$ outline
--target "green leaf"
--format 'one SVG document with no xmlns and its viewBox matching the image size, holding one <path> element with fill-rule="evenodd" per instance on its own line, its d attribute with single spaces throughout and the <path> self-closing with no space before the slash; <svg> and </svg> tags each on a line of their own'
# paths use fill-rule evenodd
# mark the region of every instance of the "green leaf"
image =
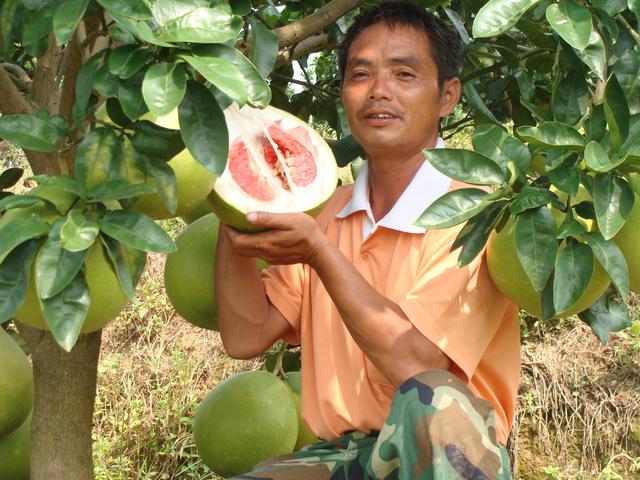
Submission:
<svg viewBox="0 0 640 480">
<path fill-rule="evenodd" d="M 625 161 L 624 157 L 618 159 L 614 161 L 609 156 L 606 150 L 598 142 L 592 141 L 587 146 L 585 149 L 585 158 L 587 166 L 592 170 L 598 172 L 606 172 L 611 170 Z"/>
<path fill-rule="evenodd" d="M 634 193 L 632 187 L 624 180 L 610 173 L 596 174 L 592 196 L 598 225 L 600 231 L 606 240 L 613 238 L 623 225 L 633 206 L 634 200 Z"/>
<path fill-rule="evenodd" d="M 489 0 L 478 12 L 474 20 L 472 30 L 472 34 L 474 38 L 483 38 L 497 36 L 511 29 L 525 12 L 539 2 L 539 0 Z"/>
<path fill-rule="evenodd" d="M 513 161 L 521 172 L 526 172 L 531 161 L 531 155 L 528 148 L 518 139 L 508 134 L 506 130 L 501 126 L 488 124 L 482 124 L 477 126 L 472 138 L 472 143 L 475 151 L 484 155 L 492 159 L 501 166 L 504 172 L 508 171 L 508 162 Z"/>
<path fill-rule="evenodd" d="M 69 212 L 60 232 L 60 238 L 63 248 L 71 252 L 77 252 L 86 250 L 94 243 L 95 239 L 99 232 L 98 224 L 95 222 L 86 218 L 79 210 L 73 210 Z"/>
<path fill-rule="evenodd" d="M 49 224 L 43 220 L 35 214 L 25 218 L 16 219 L 4 225 L 0 230 L 0 264 L 14 248 L 28 240 L 41 237 L 45 235 L 49 232 L 50 228 Z"/>
<path fill-rule="evenodd" d="M 628 49 L 623 54 L 614 65 L 611 70 L 616 77 L 625 94 L 629 103 L 630 112 L 635 114 L 640 112 L 640 95 L 638 95 L 640 88 L 640 51 Z"/>
<path fill-rule="evenodd" d="M 228 150 L 228 132 L 225 117 L 212 94 L 203 85 L 190 81 L 187 86 L 187 92 L 179 108 L 179 119 L 182 137 L 189 150 L 195 159 L 214 175 L 221 175 L 226 165 Z"/>
<path fill-rule="evenodd" d="M 593 0 L 592 5 L 597 8 L 600 8 L 606 11 L 609 16 L 613 17 L 627 8 L 627 0 Z"/>
<path fill-rule="evenodd" d="M 537 208 L 552 202 L 556 198 L 554 194 L 545 188 L 542 188 L 530 186 L 525 186 L 516 196 L 509 207 L 512 213 L 517 215 L 527 210 Z"/>
<path fill-rule="evenodd" d="M 604 111 L 604 107 L 603 103 L 598 105 L 592 105 L 591 113 L 585 121 L 584 126 L 585 133 L 587 136 L 588 140 L 593 141 L 601 142 L 606 132 L 606 117 Z"/>
<path fill-rule="evenodd" d="M 138 47 L 137 45 L 125 45 L 116 48 L 110 52 L 108 63 L 108 69 L 111 74 L 124 79 L 129 78 L 139 71 L 146 63 L 150 57 L 149 51 L 145 48 Z"/>
<path fill-rule="evenodd" d="M 147 164 L 147 173 L 151 176 L 156 187 L 159 195 L 165 208 L 172 214 L 176 212 L 178 204 L 177 182 L 174 170 L 165 162 L 150 158 Z"/>
<path fill-rule="evenodd" d="M 24 194 L 20 195 L 11 195 L 4 198 L 0 201 L 0 212 L 16 208 L 25 208 L 37 205 L 37 204 L 42 203 L 42 199 L 34 195 Z"/>
<path fill-rule="evenodd" d="M 230 0 L 230 4 L 234 13 L 234 14 L 243 16 L 251 13 L 251 0 Z"/>
<path fill-rule="evenodd" d="M 57 43 L 61 45 L 67 42 L 71 37 L 78 23 L 83 17 L 89 2 L 88 0 L 65 0 L 57 9 L 53 17 L 53 28 Z"/>
<path fill-rule="evenodd" d="M 553 301 L 555 311 L 561 313 L 567 310 L 577 302 L 587 288 L 593 274 L 594 268 L 594 257 L 591 249 L 587 246 L 576 241 L 568 241 L 565 247 L 560 250 L 556 259 L 553 289 Z"/>
<path fill-rule="evenodd" d="M 176 250 L 175 244 L 169 235 L 158 225 L 150 218 L 140 212 L 119 210 L 121 211 L 110 211 L 104 214 L 98 221 L 101 231 L 113 238 L 121 242 L 134 248 L 148 252 L 170 253 Z"/>
<path fill-rule="evenodd" d="M 575 125 L 582 117 L 587 110 L 590 97 L 589 88 L 584 76 L 572 70 L 566 77 L 562 79 L 553 96 L 552 103 L 552 110 L 553 116 L 556 121 L 571 125 Z"/>
<path fill-rule="evenodd" d="M 187 77 L 184 67 L 180 64 L 159 63 L 151 66 L 147 71 L 144 78 L 142 86 L 142 94 L 147 105 L 151 113 L 158 116 L 162 116 L 168 114 L 178 106 L 185 94 Z"/>
<path fill-rule="evenodd" d="M 586 228 L 582 224 L 575 220 L 573 216 L 573 212 L 570 207 L 562 223 L 558 227 L 558 232 L 556 238 L 560 240 L 564 239 L 568 237 L 573 237 L 581 235 L 586 232 Z"/>
<path fill-rule="evenodd" d="M 472 217 L 489 205 L 485 198 L 490 194 L 483 190 L 474 188 L 461 188 L 446 193 L 434 201 L 422 214 L 418 219 L 415 224 L 420 227 L 425 228 L 447 228 L 458 224 Z"/>
<path fill-rule="evenodd" d="M 339 167 L 345 167 L 357 158 L 365 158 L 365 153 L 361 145 L 354 139 L 352 135 L 346 135 L 346 136 L 334 142 L 330 143 L 330 146 L 335 157 Z"/>
<path fill-rule="evenodd" d="M 603 40 L 599 33 L 594 29 L 591 33 L 587 47 L 583 51 L 576 50 L 577 55 L 591 70 L 600 80 L 605 80 L 606 76 L 607 62 L 607 56 Z"/>
<path fill-rule="evenodd" d="M 74 124 L 77 128 L 81 127 L 82 123 L 89 113 L 90 109 L 89 107 L 92 91 L 93 78 L 103 58 L 104 52 L 99 52 L 88 59 L 81 67 L 76 78 L 75 92 L 76 96 L 75 102 L 73 108 L 73 118 Z"/>
<path fill-rule="evenodd" d="M 610 299 L 609 295 L 605 293 L 588 309 L 578 314 L 579 318 L 591 327 L 594 333 L 602 343 L 607 341 L 610 333 L 623 330 L 631 325 L 631 319 L 625 302 L 616 302 Z"/>
<path fill-rule="evenodd" d="M 62 138 L 54 124 L 50 119 L 44 119 L 35 115 L 19 114 L 14 115 L 4 115 L 0 117 L 0 137 L 22 148 L 42 152 L 50 152 L 55 150 L 57 142 Z"/>
<path fill-rule="evenodd" d="M 145 120 L 136 122 L 133 127 L 135 133 L 130 137 L 130 141 L 135 150 L 145 155 L 164 160 L 169 160 L 186 148 L 180 132 L 181 131 L 165 128 Z"/>
<path fill-rule="evenodd" d="M 216 58 L 228 61 L 237 68 L 243 77 L 248 89 L 248 103 L 255 107 L 262 108 L 268 106 L 271 99 L 271 92 L 269 86 L 253 64 L 241 52 L 234 48 L 220 44 L 214 45 L 203 46 L 193 49 L 195 53 L 203 58 Z"/>
<path fill-rule="evenodd" d="M 152 18 L 151 12 L 145 4 L 143 0 L 96 0 L 106 10 L 110 13 L 123 16 L 124 17 L 135 20 L 148 20 Z"/>
<path fill-rule="evenodd" d="M 592 18 L 589 9 L 570 0 L 561 0 L 556 4 L 551 4 L 546 11 L 546 17 L 551 27 L 570 45 L 574 48 L 581 51 L 585 49 L 589 41 L 592 30 Z"/>
<path fill-rule="evenodd" d="M 516 248 L 520 262 L 535 290 L 539 292 L 543 290 L 553 269 L 558 248 L 556 224 L 552 213 L 545 205 L 536 209 L 527 210 L 516 217 L 515 230 Z"/>
<path fill-rule="evenodd" d="M 56 10 L 62 2 L 60 1 L 55 1 L 45 4 L 35 12 L 33 12 L 25 23 L 22 32 L 22 42 L 25 46 L 34 44 L 48 35 L 52 31 L 53 25 L 53 18 Z"/>
<path fill-rule="evenodd" d="M 111 73 L 107 64 L 106 63 L 98 67 L 93 78 L 92 85 L 94 90 L 101 96 L 108 98 L 117 97 L 120 83 L 120 79 Z"/>
<path fill-rule="evenodd" d="M 436 169 L 448 176 L 457 180 L 471 184 L 480 185 L 491 185 L 503 183 L 507 181 L 506 175 L 497 163 L 484 155 L 470 150 L 460 149 L 430 149 L 424 150 L 425 157 Z"/>
<path fill-rule="evenodd" d="M 130 120 L 135 121 L 148 111 L 147 106 L 141 91 L 145 72 L 139 72 L 139 73 L 128 79 L 121 81 L 118 87 L 118 98 L 125 114 Z"/>
<path fill-rule="evenodd" d="M 640 0 L 628 0 L 628 8 L 635 14 L 638 24 L 640 24 Z"/>
<path fill-rule="evenodd" d="M 459 234 L 451 248 L 452 251 L 462 245 L 462 249 L 458 257 L 457 264 L 458 268 L 464 267 L 473 261 L 484 248 L 493 229 L 499 221 L 507 205 L 507 201 L 503 200 L 490 205 L 468 221 Z"/>
<path fill-rule="evenodd" d="M 156 189 L 152 186 L 144 183 L 136 184 L 132 184 L 128 181 L 119 179 L 114 179 L 103 182 L 97 185 L 89 195 L 90 202 L 107 202 L 115 200 L 121 200 L 130 198 L 134 198 L 141 195 L 155 193 Z"/>
<path fill-rule="evenodd" d="M 26 296 L 33 258 L 38 248 L 39 244 L 38 240 L 32 240 L 23 243 L 12 250 L 0 264 L 0 324 L 12 317 L 15 313 L 22 305 Z"/>
<path fill-rule="evenodd" d="M 44 299 L 50 298 L 60 293 L 76 276 L 81 269 L 86 255 L 86 251 L 68 251 L 62 245 L 60 235 L 62 227 L 66 220 L 61 218 L 54 223 L 47 239 L 38 254 L 35 267 L 35 279 L 39 298 Z"/>
<path fill-rule="evenodd" d="M 117 167 L 123 160 L 123 154 L 121 144 L 113 129 L 109 128 L 93 128 L 84 138 L 76 152 L 75 163 L 75 169 L 76 177 L 89 189 L 93 188 L 101 182 L 114 178 L 118 178 Z"/>
<path fill-rule="evenodd" d="M 251 48 L 248 59 L 252 62 L 263 77 L 269 77 L 277 58 L 279 47 L 278 37 L 274 32 L 266 27 L 262 22 L 252 16 L 249 21 L 251 29 Z"/>
<path fill-rule="evenodd" d="M 629 133 L 630 113 L 626 97 L 615 75 L 612 75 L 607 82 L 605 93 L 604 109 L 609 131 L 612 150 L 617 150 L 625 141 Z"/>
<path fill-rule="evenodd" d="M 172 20 L 182 16 L 200 7 L 208 7 L 211 3 L 207 0 L 158 0 L 152 4 L 152 12 L 154 19 L 159 26 L 161 26 Z"/>
<path fill-rule="evenodd" d="M 24 172 L 23 168 L 14 167 L 4 170 L 0 175 L 0 189 L 6 189 L 11 187 L 15 185 L 19 181 L 22 176 Z"/>
<path fill-rule="evenodd" d="M 75 177 L 68 175 L 49 176 L 45 175 L 37 175 L 29 178 L 34 181 L 35 181 L 40 185 L 52 185 L 57 186 L 66 191 L 82 198 L 86 198 L 86 190 L 83 184 Z"/>
<path fill-rule="evenodd" d="M 518 127 L 516 131 L 519 136 L 525 141 L 546 147 L 562 147 L 579 152 L 583 151 L 586 143 L 584 137 L 574 128 L 566 124 L 558 122 L 548 121 L 536 127 L 526 126 Z"/>
<path fill-rule="evenodd" d="M 41 307 L 45 322 L 57 342 L 64 350 L 68 352 L 72 349 L 76 342 L 87 315 L 91 301 L 87 284 L 81 271 L 79 272 L 63 291 L 48 299 L 40 299 Z"/>
<path fill-rule="evenodd" d="M 182 16 L 166 22 L 154 32 L 156 37 L 163 42 L 178 43 L 188 42 L 195 43 L 221 43 L 235 38 L 242 26 L 241 18 L 234 15 L 231 15 L 219 9 L 202 7 L 191 11 Z"/>
<path fill-rule="evenodd" d="M 247 102 L 249 91 L 249 87 L 243 76 L 242 72 L 230 61 L 213 56 L 185 55 L 179 56 L 188 63 L 210 82 L 241 106 Z"/>
<path fill-rule="evenodd" d="M 475 87 L 472 83 L 466 83 L 463 87 L 464 92 L 466 97 L 476 110 L 493 123 L 500 124 L 500 123 L 495 117 L 482 98 Z"/>
<path fill-rule="evenodd" d="M 109 237 L 100 235 L 100 237 L 105 251 L 115 271 L 121 286 L 128 298 L 132 300 L 135 298 L 135 286 L 132 273 L 129 269 L 123 246 L 115 240 Z"/>
<path fill-rule="evenodd" d="M 590 233 L 585 233 L 582 237 L 591 248 L 595 257 L 602 266 L 613 282 L 620 295 L 624 298 L 629 294 L 629 282 L 628 267 L 623 253 L 613 240 L 605 240 L 599 231 Z"/>
</svg>

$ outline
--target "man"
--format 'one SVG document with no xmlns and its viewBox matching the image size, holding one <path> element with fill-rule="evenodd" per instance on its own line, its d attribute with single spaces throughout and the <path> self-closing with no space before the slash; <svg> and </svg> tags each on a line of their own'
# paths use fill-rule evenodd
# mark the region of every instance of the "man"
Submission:
<svg viewBox="0 0 640 480">
<path fill-rule="evenodd" d="M 360 15 L 347 33 L 339 51 L 342 80 L 342 99 L 353 135 L 365 149 L 367 160 L 354 185 L 339 188 L 316 220 L 304 214 L 249 213 L 247 219 L 270 230 L 252 236 L 223 228 L 218 245 L 216 281 L 222 343 L 232 357 L 255 358 L 279 338 L 302 346 L 302 414 L 312 430 L 326 441 L 297 453 L 265 462 L 241 478 L 306 479 L 398 478 L 403 479 L 510 478 L 507 455 L 504 447 L 512 421 L 519 374 L 519 327 L 516 309 L 492 284 L 482 255 L 466 268 L 456 269 L 457 254 L 449 250 L 460 228 L 426 231 L 413 225 L 425 208 L 447 190 L 460 187 L 426 163 L 422 150 L 442 145 L 438 135 L 439 121 L 453 110 L 460 96 L 459 47 L 454 33 L 422 8 L 405 2 L 383 2 Z M 259 275 L 253 257 L 260 257 L 275 266 Z"/>
</svg>

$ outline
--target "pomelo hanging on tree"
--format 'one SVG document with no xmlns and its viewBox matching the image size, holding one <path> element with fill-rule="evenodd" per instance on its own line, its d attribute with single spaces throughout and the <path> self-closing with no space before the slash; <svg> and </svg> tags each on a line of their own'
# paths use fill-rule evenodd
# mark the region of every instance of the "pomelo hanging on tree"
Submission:
<svg viewBox="0 0 640 480">
<path fill-rule="evenodd" d="M 27 357 L 19 346 L 0 325 L 0 438 L 17 429 L 26 419 L 32 408 L 34 397 L 34 385 L 32 369 Z M 0 458 L 3 454 L 0 450 Z"/>
</svg>

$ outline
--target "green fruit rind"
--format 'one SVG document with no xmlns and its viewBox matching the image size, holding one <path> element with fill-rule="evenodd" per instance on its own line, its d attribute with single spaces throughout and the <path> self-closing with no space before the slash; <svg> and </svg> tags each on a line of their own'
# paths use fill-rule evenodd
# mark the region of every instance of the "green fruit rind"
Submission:
<svg viewBox="0 0 640 480">
<path fill-rule="evenodd" d="M 167 295 L 171 303 L 179 315 L 192 324 L 204 329 L 218 330 L 218 321 L 216 311 L 215 286 L 215 263 L 219 221 L 215 215 L 211 213 L 188 225 L 176 239 L 177 250 L 167 256 L 164 272 L 164 282 Z"/>
<path fill-rule="evenodd" d="M 287 372 L 285 382 L 289 387 L 295 402 L 298 419 L 298 435 L 294 449 L 294 451 L 297 451 L 308 445 L 314 444 L 320 441 L 318 437 L 311 430 L 303 419 L 301 411 L 301 384 L 302 380 L 301 376 L 301 372 Z"/>
<path fill-rule="evenodd" d="M 487 245 L 487 264 L 490 275 L 496 287 L 500 290 L 515 304 L 532 315 L 541 318 L 542 311 L 539 293 L 535 291 L 519 260 L 517 254 L 514 230 L 515 223 L 512 218 L 499 233 L 492 232 Z M 580 312 L 591 306 L 605 291 L 610 283 L 610 278 L 595 259 L 594 262 L 594 272 L 586 290 L 572 306 L 563 312 L 558 312 L 554 318 L 561 318 L 570 316 Z"/>
<path fill-rule="evenodd" d="M 81 329 L 81 333 L 89 333 L 100 329 L 117 317 L 127 303 L 128 298 L 120 286 L 119 281 L 99 241 L 89 248 L 85 260 L 84 266 L 91 302 L 86 319 Z M 15 318 L 28 325 L 45 330 L 49 329 L 45 322 L 38 299 L 35 284 L 35 276 L 32 272 L 24 303 L 16 313 Z"/>
<path fill-rule="evenodd" d="M 0 326 L 0 438 L 15 430 L 24 422 L 32 408 L 34 397 L 34 384 L 32 368 L 27 357 L 23 351 L 4 329 Z M 3 476 L 0 469 L 0 478 L 13 478 Z M 2 458 L 2 453 L 0 449 L 0 458 Z"/>
<path fill-rule="evenodd" d="M 0 479 L 15 480 L 29 480 L 30 476 L 31 433 L 31 415 L 29 415 L 22 424 L 14 431 L 4 436 L 0 436 Z"/>
<path fill-rule="evenodd" d="M 623 226 L 613 239 L 616 244 L 618 245 L 626 259 L 629 273 L 629 286 L 632 291 L 640 294 L 640 245 L 639 241 L 640 235 L 640 174 L 631 176 L 630 182 L 636 194 L 633 207 Z"/>
<path fill-rule="evenodd" d="M 226 477 L 237 475 L 251 470 L 257 463 L 274 456 L 291 453 L 296 443 L 298 424 L 295 403 L 288 387 L 274 375 L 268 372 L 259 370 L 238 373 L 221 382 L 207 395 L 198 408 L 194 422 L 194 440 L 199 453 L 203 460 L 216 474 Z"/>
<path fill-rule="evenodd" d="M 257 233 L 265 230 L 265 227 L 258 227 L 246 220 L 246 214 L 242 212 L 227 202 L 213 189 L 207 197 L 212 206 L 213 210 L 222 223 L 244 233 Z M 317 216 L 322 210 L 329 199 L 327 198 L 315 207 L 307 211 L 303 212 L 313 217 Z"/>
</svg>

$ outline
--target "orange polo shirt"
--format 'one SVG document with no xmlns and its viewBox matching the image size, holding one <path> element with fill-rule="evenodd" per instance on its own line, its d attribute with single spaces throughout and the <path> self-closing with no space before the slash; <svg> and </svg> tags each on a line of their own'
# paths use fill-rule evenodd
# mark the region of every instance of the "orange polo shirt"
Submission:
<svg viewBox="0 0 640 480">
<path fill-rule="evenodd" d="M 520 348 L 518 310 L 493 284 L 487 270 L 484 252 L 466 267 L 456 268 L 459 251 L 449 252 L 461 226 L 426 232 L 413 224 L 428 205 L 448 189 L 459 188 L 460 184 L 438 176 L 426 161 L 394 208 L 376 225 L 372 225 L 372 217 L 363 198 L 368 199 L 368 181 L 365 173 L 359 175 L 355 185 L 340 187 L 316 220 L 328 237 L 377 291 L 398 304 L 407 317 L 422 334 L 441 349 L 452 361 L 451 371 L 465 381 L 474 394 L 489 401 L 495 407 L 497 440 L 505 445 L 513 421 L 520 374 Z M 261 273 L 269 300 L 291 324 L 291 329 L 284 337 L 287 342 L 302 345 L 302 410 L 305 421 L 320 438 L 330 439 L 352 430 L 367 432 L 381 429 L 389 412 L 395 389 L 366 356 L 352 338 L 337 309 L 314 270 L 305 265 L 273 266 Z"/>
</svg>

